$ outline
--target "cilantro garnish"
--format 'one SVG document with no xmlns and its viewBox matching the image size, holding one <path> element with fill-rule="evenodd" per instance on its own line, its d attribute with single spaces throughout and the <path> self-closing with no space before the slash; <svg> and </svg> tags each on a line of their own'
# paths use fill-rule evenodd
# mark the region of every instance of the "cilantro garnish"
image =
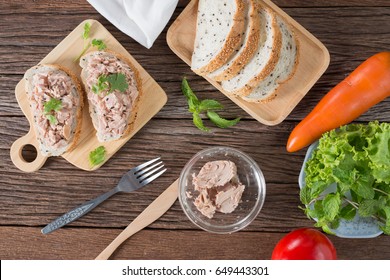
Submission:
<svg viewBox="0 0 390 280">
<path fill-rule="evenodd" d="M 62 108 L 62 104 L 61 100 L 55 98 L 51 98 L 50 100 L 44 103 L 44 112 L 46 117 L 49 121 L 52 124 L 56 124 L 57 120 L 53 114 L 53 110 L 54 112 L 58 112 Z"/>
<path fill-rule="evenodd" d="M 115 89 L 121 92 L 125 92 L 128 87 L 128 84 L 126 80 L 126 76 L 122 73 L 114 73 L 116 74 L 103 75 L 99 76 L 99 77 L 96 84 L 92 86 L 92 91 L 96 94 L 97 94 L 108 88 L 108 94 L 112 93 Z"/>
<path fill-rule="evenodd" d="M 92 46 L 97 47 L 99 51 L 106 49 L 107 47 L 103 41 L 104 40 L 97 39 L 93 39 L 92 42 Z"/>
<path fill-rule="evenodd" d="M 84 24 L 83 31 L 82 36 L 81 36 L 83 39 L 83 49 L 79 56 L 73 60 L 76 62 L 82 57 L 91 46 L 97 47 L 99 51 L 106 49 L 107 47 L 103 41 L 104 40 L 98 39 L 93 39 L 92 42 L 89 40 L 90 35 L 91 25 L 88 21 Z"/>
<path fill-rule="evenodd" d="M 106 150 L 104 146 L 99 146 L 94 150 L 90 152 L 89 157 L 89 162 L 92 167 L 93 167 L 102 163 L 103 162 L 104 162 L 106 155 Z"/>
</svg>

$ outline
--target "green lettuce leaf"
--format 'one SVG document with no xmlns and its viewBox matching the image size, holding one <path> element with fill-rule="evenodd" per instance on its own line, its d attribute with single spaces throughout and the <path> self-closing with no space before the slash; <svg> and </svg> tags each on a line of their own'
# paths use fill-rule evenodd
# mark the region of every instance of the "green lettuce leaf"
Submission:
<svg viewBox="0 0 390 280">
<path fill-rule="evenodd" d="M 361 217 L 372 217 L 376 218 L 380 226 L 385 233 L 390 234 L 390 124 L 375 121 L 367 124 L 350 124 L 328 132 L 323 135 L 319 141 L 318 147 L 313 151 L 312 156 L 307 162 L 305 168 L 305 186 L 300 193 L 301 202 L 306 205 L 305 213 L 310 217 L 317 220 L 316 226 L 320 227 L 327 232 L 331 229 L 337 228 L 340 218 L 350 220 L 358 213 Z M 325 192 L 333 182 L 338 186 L 332 193 Z"/>
</svg>

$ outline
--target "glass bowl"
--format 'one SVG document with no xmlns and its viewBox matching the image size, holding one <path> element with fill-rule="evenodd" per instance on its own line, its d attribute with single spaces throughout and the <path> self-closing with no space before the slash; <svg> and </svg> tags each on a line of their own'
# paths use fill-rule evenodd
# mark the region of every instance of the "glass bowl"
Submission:
<svg viewBox="0 0 390 280">
<path fill-rule="evenodd" d="M 241 230 L 252 222 L 256 217 L 260 211 L 264 203 L 266 192 L 266 187 L 264 177 L 261 170 L 255 161 L 247 155 L 239 150 L 227 147 L 213 147 L 201 151 L 191 158 L 182 171 L 179 180 L 179 200 L 183 210 L 189 219 L 196 225 L 206 231 L 222 234 L 235 232 Z M 216 212 L 211 219 L 205 216 L 198 210 L 194 204 L 195 199 L 199 193 L 195 190 L 192 182 L 193 174 L 197 175 L 206 162 L 218 160 L 229 160 L 235 163 L 237 167 L 237 174 L 240 181 L 245 187 L 241 200 L 236 209 L 231 213 L 224 213 Z M 191 196 L 186 195 L 190 192 Z"/>
</svg>

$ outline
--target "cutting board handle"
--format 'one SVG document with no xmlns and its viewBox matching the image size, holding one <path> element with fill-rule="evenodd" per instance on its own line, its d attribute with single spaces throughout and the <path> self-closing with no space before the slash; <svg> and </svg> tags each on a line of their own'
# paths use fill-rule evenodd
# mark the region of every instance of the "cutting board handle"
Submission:
<svg viewBox="0 0 390 280">
<path fill-rule="evenodd" d="M 39 145 L 35 137 L 35 133 L 31 130 L 24 136 L 18 139 L 13 143 L 11 147 L 10 152 L 11 159 L 15 166 L 21 170 L 27 172 L 33 172 L 39 170 L 47 160 L 47 157 L 42 155 L 39 149 Z M 29 162 L 24 159 L 22 154 L 23 148 L 27 145 L 33 145 L 36 150 L 36 157 L 33 161 Z"/>
</svg>

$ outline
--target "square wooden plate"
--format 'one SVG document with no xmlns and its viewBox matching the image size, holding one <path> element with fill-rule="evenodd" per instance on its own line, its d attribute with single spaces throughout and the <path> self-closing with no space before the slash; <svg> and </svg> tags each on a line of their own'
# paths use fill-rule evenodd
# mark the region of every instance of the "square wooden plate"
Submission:
<svg viewBox="0 0 390 280">
<path fill-rule="evenodd" d="M 142 81 L 143 94 L 140 101 L 139 108 L 132 132 L 126 137 L 118 140 L 105 143 L 98 142 L 94 128 L 88 110 L 88 103 L 84 94 L 84 104 L 82 125 L 80 138 L 75 149 L 62 155 L 70 163 L 82 169 L 90 171 L 98 168 L 114 154 L 162 108 L 167 101 L 167 97 L 165 93 L 157 83 L 125 49 L 97 20 L 86 20 L 78 26 L 58 45 L 39 63 L 54 64 L 58 64 L 67 68 L 80 77 L 81 67 L 74 60 L 80 53 L 83 47 L 83 40 L 81 36 L 83 32 L 84 24 L 88 21 L 91 25 L 90 38 L 102 39 L 109 49 L 128 58 L 139 71 Z M 23 79 L 17 84 L 15 91 L 17 100 L 23 112 L 26 116 L 30 124 L 30 130 L 28 134 L 20 138 L 14 142 L 11 148 L 11 159 L 18 168 L 24 171 L 29 172 L 38 170 L 45 162 L 47 158 L 39 152 L 38 145 L 33 127 L 32 116 L 25 90 L 25 83 Z M 91 167 L 88 160 L 89 152 L 102 145 L 106 148 L 107 154 L 104 162 L 98 166 Z M 37 149 L 38 153 L 37 158 L 32 162 L 26 162 L 22 156 L 22 149 L 26 144 L 31 144 Z M 91 47 L 89 51 L 97 50 Z"/>
<path fill-rule="evenodd" d="M 264 0 L 263 3 L 272 9 L 287 22 L 291 24 L 300 44 L 299 63 L 294 76 L 288 81 L 280 86 L 277 91 L 277 97 L 269 103 L 262 104 L 256 103 L 250 103 L 236 97 L 230 95 L 221 88 L 220 84 L 206 77 L 204 78 L 254 118 L 260 122 L 267 125 L 276 125 L 283 121 L 290 113 L 316 82 L 328 67 L 330 59 L 328 50 L 320 41 L 278 7 L 269 0 Z M 192 0 L 171 26 L 168 31 L 167 40 L 169 46 L 176 55 L 189 65 L 191 64 L 191 60 L 196 32 L 197 6 L 198 0 Z"/>
</svg>

